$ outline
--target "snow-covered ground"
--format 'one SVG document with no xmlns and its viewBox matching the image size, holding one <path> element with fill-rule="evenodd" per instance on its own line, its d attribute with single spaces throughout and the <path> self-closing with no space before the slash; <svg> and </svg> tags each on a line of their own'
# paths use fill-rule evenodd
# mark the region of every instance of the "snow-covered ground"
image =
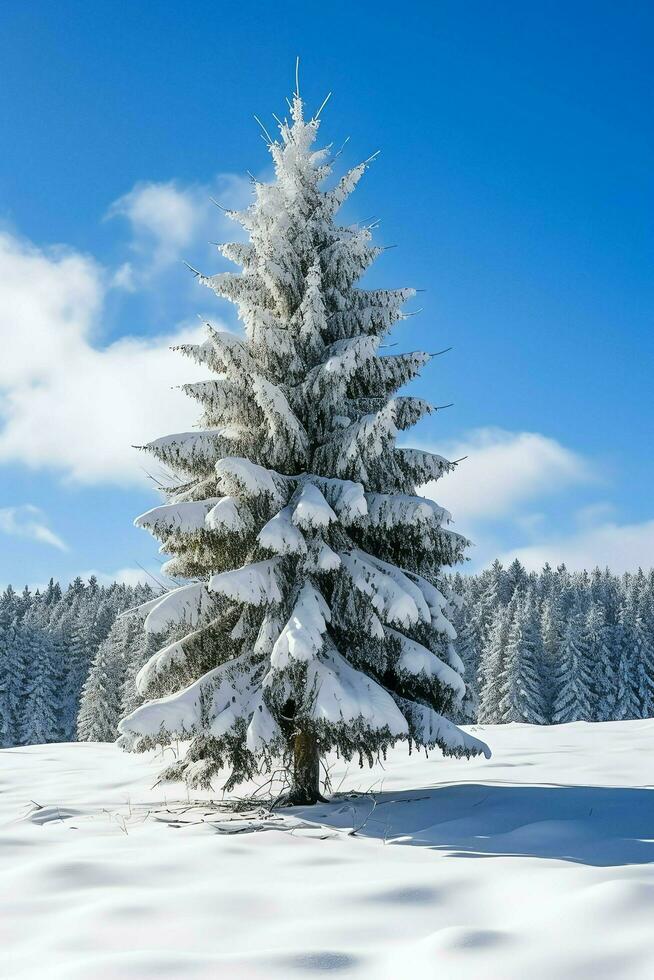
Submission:
<svg viewBox="0 0 654 980">
<path fill-rule="evenodd" d="M 235 822 L 230 814 L 215 815 L 206 804 L 181 812 L 186 793 L 178 786 L 151 788 L 162 760 L 125 754 L 112 745 L 74 744 L 26 747 L 0 751 L 0 975 L 3 979 L 148 978 L 316 978 L 325 973 L 343 978 L 471 980 L 593 980 L 654 978 L 654 720 L 550 727 L 509 726 L 473 728 L 494 749 L 492 760 L 450 761 L 395 750 L 382 770 L 335 764 L 331 779 L 341 790 L 336 802 L 258 822 Z M 372 789 L 375 795 L 344 797 L 350 791 Z"/>
</svg>

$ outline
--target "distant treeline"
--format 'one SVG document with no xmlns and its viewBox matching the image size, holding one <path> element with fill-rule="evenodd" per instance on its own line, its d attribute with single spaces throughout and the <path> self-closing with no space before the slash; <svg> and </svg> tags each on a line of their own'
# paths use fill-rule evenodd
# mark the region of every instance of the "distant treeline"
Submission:
<svg viewBox="0 0 654 980">
<path fill-rule="evenodd" d="M 20 595 L 10 585 L 0 597 L 0 746 L 75 740 L 82 693 L 92 665 L 104 648 L 119 613 L 152 597 L 154 593 L 150 587 L 141 585 L 132 587 L 116 583 L 106 587 L 100 585 L 94 576 L 85 583 L 78 577 L 64 590 L 52 579 L 45 590 L 32 593 L 26 588 Z M 131 645 L 131 656 L 139 656 L 139 641 Z"/>
<path fill-rule="evenodd" d="M 467 694 L 463 710 L 464 719 L 484 723 L 526 722 L 536 724 L 633 719 L 654 717 L 654 571 L 617 576 L 604 569 L 571 574 L 563 565 L 554 570 L 547 564 L 540 573 L 528 573 L 517 559 L 506 569 L 497 560 L 491 568 L 475 576 L 451 575 L 451 587 L 463 597 L 454 624 L 458 634 L 456 648 L 466 667 Z"/>
<path fill-rule="evenodd" d="M 536 724 L 630 719 L 654 716 L 654 572 L 617 576 L 605 571 L 569 573 L 564 566 L 531 574 L 516 560 L 506 569 L 498 562 L 477 576 L 450 575 L 448 582 L 460 597 L 454 621 L 458 636 L 456 648 L 465 665 L 467 694 L 457 721 L 488 723 L 526 722 Z M 79 577 L 64 590 L 52 580 L 44 591 L 16 593 L 10 585 L 0 597 L 0 747 L 71 740 L 114 741 L 119 720 L 142 702 L 134 684 L 137 673 L 150 656 L 166 642 L 165 636 L 145 633 L 139 617 L 119 617 L 120 613 L 155 596 L 150 586 L 101 585 L 92 577 L 85 583 Z"/>
</svg>

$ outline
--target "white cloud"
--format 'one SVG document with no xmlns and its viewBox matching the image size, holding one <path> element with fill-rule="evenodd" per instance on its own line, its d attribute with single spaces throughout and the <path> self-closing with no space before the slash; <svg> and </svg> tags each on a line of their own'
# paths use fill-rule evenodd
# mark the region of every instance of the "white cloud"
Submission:
<svg viewBox="0 0 654 980">
<path fill-rule="evenodd" d="M 29 504 L 0 508 L 0 533 L 30 539 L 51 546 L 63 551 L 68 550 L 65 542 L 47 526 L 45 516 L 39 508 Z"/>
<path fill-rule="evenodd" d="M 49 467 L 80 483 L 138 484 L 146 481 L 143 456 L 131 448 L 170 431 L 184 431 L 197 417 L 197 407 L 173 386 L 202 377 L 203 371 L 169 348 L 171 344 L 198 338 L 201 328 L 184 326 L 171 335 L 148 338 L 128 337 L 103 347 L 92 344 L 95 326 L 101 319 L 108 277 L 93 259 L 63 249 L 41 250 L 5 232 L 0 234 L 0 408 L 0 462 L 19 462 L 34 468 Z"/>
<path fill-rule="evenodd" d="M 167 432 L 186 430 L 197 418 L 197 406 L 174 387 L 207 374 L 168 347 L 200 336 L 200 325 L 178 327 L 170 336 L 128 337 L 103 346 L 97 343 L 108 291 L 155 291 L 163 282 L 163 272 L 184 253 L 227 230 L 239 230 L 208 201 L 213 192 L 231 207 L 242 206 L 249 183 L 223 174 L 210 185 L 183 186 L 175 182 L 139 184 L 110 208 L 110 215 L 123 215 L 131 225 L 133 259 L 114 270 L 105 269 L 93 258 L 63 247 L 39 248 L 7 231 L 0 233 L 0 462 L 18 462 L 33 468 L 49 467 L 80 483 L 138 484 L 146 482 L 144 467 L 153 464 L 132 448 Z"/>
<path fill-rule="evenodd" d="M 143 567 L 124 567 L 108 573 L 92 569 L 81 572 L 79 576 L 85 581 L 94 576 L 101 585 L 109 586 L 115 582 L 129 586 L 134 586 L 145 583 L 155 589 L 159 587 L 168 587 L 172 584 L 166 577 L 161 575 L 158 568 L 150 569 Z"/>
<path fill-rule="evenodd" d="M 553 539 L 507 552 L 500 557 L 503 562 L 508 563 L 517 557 L 528 569 L 538 570 L 548 561 L 552 567 L 564 562 L 570 570 L 581 570 L 607 566 L 617 573 L 642 567 L 649 570 L 654 564 L 654 519 L 640 523 L 632 524 L 605 523 L 579 531 L 568 536 Z"/>
<path fill-rule="evenodd" d="M 105 292 L 102 269 L 92 258 L 60 247 L 41 250 L 7 232 L 0 232 L 0 388 L 26 383 L 39 382 L 50 373 L 53 361 L 64 361 L 76 352 L 81 338 L 90 338 L 98 320 Z"/>
<path fill-rule="evenodd" d="M 452 512 L 457 524 L 465 528 L 478 522 L 514 514 L 519 507 L 538 499 L 550 496 L 567 487 L 593 480 L 592 466 L 582 456 L 568 449 L 555 440 L 538 433 L 505 431 L 491 428 L 474 430 L 461 440 L 438 449 L 451 460 L 466 457 L 454 472 L 437 481 L 430 482 L 420 491 Z"/>
<path fill-rule="evenodd" d="M 122 217 L 129 222 L 132 235 L 131 248 L 135 261 L 126 263 L 118 269 L 114 279 L 114 286 L 132 291 L 174 263 L 190 258 L 191 252 L 197 244 L 206 245 L 217 237 L 241 237 L 242 231 L 211 203 L 212 196 L 228 208 L 240 208 L 251 200 L 251 184 L 247 179 L 233 175 L 217 175 L 213 183 L 182 185 L 177 181 L 161 182 L 142 182 L 112 204 L 107 214 L 107 218 Z"/>
<path fill-rule="evenodd" d="M 206 220 L 207 202 L 202 203 L 199 199 L 200 195 L 197 188 L 181 188 L 174 182 L 162 183 L 139 183 L 128 193 L 114 202 L 108 213 L 109 217 L 124 216 L 130 223 L 134 237 L 135 247 L 139 250 L 148 251 L 153 247 L 156 266 L 166 265 L 176 260 L 181 250 L 192 242 L 201 224 Z"/>
<path fill-rule="evenodd" d="M 505 565 L 517 558 L 529 569 L 539 570 L 548 561 L 553 567 L 563 562 L 573 571 L 607 565 L 615 572 L 654 565 L 654 520 L 633 524 L 620 524 L 613 518 L 614 506 L 606 500 L 577 507 L 571 514 L 573 529 L 568 533 L 550 533 L 556 525 L 543 508 L 556 493 L 571 487 L 596 484 L 599 480 L 590 461 L 550 438 L 538 433 L 515 433 L 494 429 L 473 431 L 457 442 L 439 449 L 449 458 L 467 456 L 454 473 L 428 485 L 423 491 L 453 513 L 457 526 L 474 539 L 476 545 L 469 554 L 473 568 L 483 566 L 498 556 Z M 517 547 L 513 543 L 527 538 L 528 543 Z"/>
<path fill-rule="evenodd" d="M 583 506 L 576 510 L 574 516 L 577 523 L 583 527 L 593 527 L 602 523 L 609 523 L 614 516 L 616 508 L 610 501 L 599 501 Z"/>
</svg>

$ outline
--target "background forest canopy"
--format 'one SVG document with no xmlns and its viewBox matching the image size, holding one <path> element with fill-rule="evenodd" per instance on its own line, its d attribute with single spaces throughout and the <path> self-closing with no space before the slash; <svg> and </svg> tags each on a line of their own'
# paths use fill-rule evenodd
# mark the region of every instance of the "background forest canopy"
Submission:
<svg viewBox="0 0 654 980">
<path fill-rule="evenodd" d="M 447 576 L 454 594 L 459 596 L 454 618 L 458 652 L 464 662 L 467 693 L 457 722 L 486 724 L 520 722 L 536 724 L 619 720 L 654 717 L 654 571 L 613 575 L 608 569 L 570 573 L 564 566 L 528 573 L 517 559 L 507 569 L 498 561 L 479 574 Z M 119 721 L 143 701 L 135 685 L 136 674 L 169 636 L 144 632 L 140 619 L 119 614 L 152 598 L 157 593 L 150 585 L 100 585 L 94 576 L 84 583 L 79 577 L 64 589 L 52 579 L 46 589 L 19 593 L 9 585 L 0 598 L 0 746 L 80 740 L 114 742 Z"/>
<path fill-rule="evenodd" d="M 128 619 L 116 621 L 121 612 L 152 597 L 155 592 L 147 585 L 129 586 L 117 583 L 104 587 L 92 576 L 85 584 L 79 576 L 64 590 L 52 579 L 44 590 L 32 592 L 26 587 L 20 595 L 9 585 L 0 598 L 0 746 L 76 740 L 78 732 L 78 714 L 83 690 L 92 670 L 106 682 L 106 673 L 102 667 L 108 650 L 120 641 L 125 645 L 120 670 L 125 689 L 124 708 L 129 709 L 134 685 L 130 665 L 144 655 L 148 639 L 137 624 Z M 106 699 L 99 696 L 96 703 L 104 704 Z"/>
</svg>

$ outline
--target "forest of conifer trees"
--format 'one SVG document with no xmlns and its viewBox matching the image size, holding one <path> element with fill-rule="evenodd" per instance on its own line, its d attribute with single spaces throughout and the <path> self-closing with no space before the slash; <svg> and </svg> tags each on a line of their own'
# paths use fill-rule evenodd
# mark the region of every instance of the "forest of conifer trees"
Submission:
<svg viewBox="0 0 654 980">
<path fill-rule="evenodd" d="M 528 573 L 517 559 L 506 570 L 498 561 L 477 576 L 452 575 L 452 587 L 462 598 L 456 614 L 457 649 L 466 666 L 466 695 L 461 718 L 486 724 L 520 722 L 535 724 L 636 719 L 654 716 L 654 572 L 614 576 L 609 570 L 571 573 L 562 565 L 555 570 L 546 565 L 540 574 Z"/>
<path fill-rule="evenodd" d="M 454 614 L 458 652 L 465 664 L 466 696 L 458 712 L 458 722 L 554 724 L 576 721 L 604 721 L 654 717 L 654 572 L 617 576 L 606 571 L 571 573 L 563 566 L 529 574 L 517 560 L 505 569 L 498 561 L 477 575 L 451 575 L 452 592 L 460 597 Z M 144 632 L 139 619 L 119 614 L 155 595 L 151 586 L 100 585 L 93 577 L 86 582 L 77 577 L 65 590 L 52 580 L 44 591 L 18 593 L 10 585 L 0 597 L 0 746 L 79 740 L 112 742 L 118 737 L 118 722 L 142 703 L 134 677 L 168 636 Z"/>
<path fill-rule="evenodd" d="M 118 716 L 123 710 L 122 695 L 113 690 L 109 696 L 108 677 L 113 675 L 122 682 L 127 679 L 124 709 L 131 710 L 133 696 L 128 677 L 131 662 L 140 653 L 141 634 L 122 621 L 113 629 L 118 614 L 153 595 L 150 586 L 131 587 L 116 583 L 104 588 L 93 576 L 85 583 L 78 577 L 64 590 L 52 579 L 45 590 L 32 593 L 26 587 L 20 595 L 10 585 L 0 597 L 0 747 L 74 740 L 78 737 L 78 717 L 81 701 L 94 707 L 80 716 L 79 737 L 112 741 L 117 717 L 112 716 L 112 727 L 101 723 L 112 705 Z M 109 654 L 121 639 L 124 660 L 118 666 Z"/>
</svg>

